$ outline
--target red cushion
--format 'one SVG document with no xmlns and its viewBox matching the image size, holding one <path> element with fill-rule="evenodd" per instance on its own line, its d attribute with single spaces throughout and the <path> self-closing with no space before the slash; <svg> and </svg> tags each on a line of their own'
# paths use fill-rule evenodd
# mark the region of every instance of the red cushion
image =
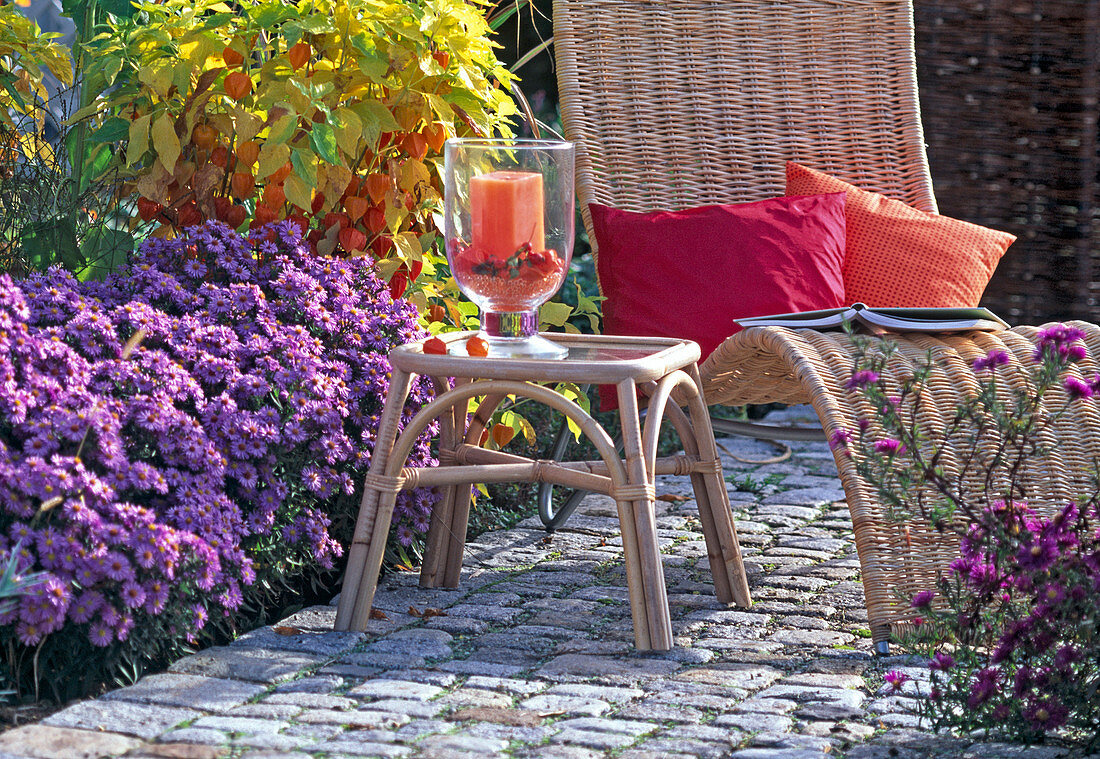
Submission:
<svg viewBox="0 0 1100 759">
<path fill-rule="evenodd" d="M 841 193 L 779 198 L 741 204 L 707 206 L 678 211 L 630 212 L 595 204 L 589 204 L 598 250 L 598 275 L 603 295 L 603 325 L 605 334 L 686 338 L 699 343 L 703 360 L 726 338 L 741 329 L 732 319 L 844 306 L 842 270 L 845 247 L 845 194 Z M 603 387 L 601 396 L 604 409 L 615 407 L 614 393 Z"/>
<path fill-rule="evenodd" d="M 842 271 L 845 239 L 844 192 L 821 195 L 777 198 L 742 204 L 708 206 L 679 211 L 635 213 L 595 204 L 589 204 L 598 248 L 598 275 L 603 295 L 604 332 L 608 334 L 687 338 L 700 344 L 703 360 L 727 337 L 739 330 L 735 318 L 845 306 Z"/>
<path fill-rule="evenodd" d="M 843 274 L 847 303 L 861 302 L 874 307 L 939 307 L 976 306 L 999 261 L 1016 237 L 1010 234 L 913 208 L 897 200 L 861 189 L 819 171 L 789 162 L 786 168 L 788 194 L 809 194 L 843 191 L 847 193 L 846 214 L 847 241 Z"/>
</svg>

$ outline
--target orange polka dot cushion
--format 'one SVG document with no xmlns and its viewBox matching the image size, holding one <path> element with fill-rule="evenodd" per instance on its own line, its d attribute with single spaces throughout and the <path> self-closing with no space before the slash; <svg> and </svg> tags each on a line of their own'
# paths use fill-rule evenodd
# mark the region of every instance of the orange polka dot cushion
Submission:
<svg viewBox="0 0 1100 759">
<path fill-rule="evenodd" d="M 846 191 L 846 254 L 842 269 L 846 303 L 861 302 L 874 307 L 943 307 L 976 306 L 1001 257 L 1016 238 L 1010 234 L 920 210 L 873 192 L 863 190 L 819 171 L 789 161 L 786 167 L 786 191 L 788 195 L 810 195 Z"/>
</svg>

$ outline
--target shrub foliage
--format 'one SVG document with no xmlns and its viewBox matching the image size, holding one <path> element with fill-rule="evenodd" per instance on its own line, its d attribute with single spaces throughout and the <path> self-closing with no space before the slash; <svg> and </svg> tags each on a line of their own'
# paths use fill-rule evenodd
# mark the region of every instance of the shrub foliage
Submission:
<svg viewBox="0 0 1100 759">
<path fill-rule="evenodd" d="M 96 661 L 115 673 L 168 654 L 200 635 L 209 619 L 230 620 L 247 595 L 275 583 L 318 575 L 340 555 L 357 502 L 353 494 L 368 461 L 389 376 L 386 353 L 391 346 L 419 337 L 416 307 L 392 297 L 368 260 L 319 260 L 302 244 L 297 228 L 287 222 L 246 239 L 213 221 L 169 241 L 147 240 L 131 266 L 101 283 L 81 283 L 59 269 L 17 285 L 5 276 L 0 285 L 0 551 L 17 554 L 20 570 L 43 569 L 45 578 L 0 620 L 0 637 L 12 681 L 25 688 L 33 677 L 49 682 L 62 671 L 102 676 Z M 395 518 L 407 529 L 425 529 L 432 499 L 427 491 L 402 495 Z M 427 385 L 415 386 L 404 419 L 427 399 Z M 432 462 L 426 437 L 414 452 L 413 465 Z"/>
<path fill-rule="evenodd" d="M 1072 366 L 1085 358 L 1084 333 L 1069 325 L 1055 325 L 1040 331 L 1031 376 L 1000 376 L 1012 358 L 999 349 L 975 360 L 978 390 L 947 419 L 947 433 L 962 436 L 974 445 L 973 455 L 963 457 L 967 467 L 981 467 L 985 487 L 971 487 L 951 476 L 942 461 L 943 440 L 914 422 L 930 373 L 930 365 L 919 366 L 897 394 L 889 394 L 880 376 L 885 356 L 868 352 L 866 342 L 848 389 L 863 393 L 880 414 L 873 420 L 862 420 L 859 431 L 837 431 L 831 444 L 854 458 L 860 472 L 896 510 L 899 519 L 919 518 L 959 537 L 961 551 L 936 586 L 922 590 L 911 599 L 914 627 L 902 642 L 927 656 L 932 677 L 921 708 L 933 727 L 985 731 L 1027 743 L 1051 739 L 1071 742 L 1091 751 L 1100 746 L 1100 635 L 1100 496 L 1092 470 L 1094 484 L 1075 501 L 1037 514 L 1025 500 L 1028 490 L 1022 476 L 1034 454 L 1055 455 L 1043 440 L 1046 429 L 1073 404 L 1095 404 L 1100 390 L 1100 375 L 1086 379 Z M 886 680 L 897 689 L 908 677 L 902 673 L 890 673 Z"/>
</svg>

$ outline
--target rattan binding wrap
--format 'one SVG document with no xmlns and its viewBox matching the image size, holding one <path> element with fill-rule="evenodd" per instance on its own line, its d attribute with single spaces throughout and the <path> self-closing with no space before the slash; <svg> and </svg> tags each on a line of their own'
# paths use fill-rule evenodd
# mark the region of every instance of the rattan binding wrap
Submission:
<svg viewBox="0 0 1100 759">
<path fill-rule="evenodd" d="M 701 368 L 707 402 L 733 404 L 772 402 L 812 403 L 828 435 L 838 430 L 856 431 L 859 418 L 874 422 L 878 413 L 858 394 L 843 387 L 852 374 L 853 357 L 849 338 L 843 333 L 769 327 L 747 329 L 730 338 L 711 355 Z M 921 520 L 903 520 L 874 498 L 847 454 L 838 451 L 834 454 L 851 513 L 872 631 L 881 639 L 889 625 L 913 617 L 907 602 L 916 591 L 931 588 L 958 551 L 958 541 Z M 890 338 L 898 347 L 885 378 L 891 390 L 929 357 L 934 368 L 928 382 L 927 400 L 916 415 L 920 428 L 933 438 L 939 437 L 960 403 L 976 393 L 978 384 L 970 362 L 996 348 L 1010 353 L 1012 363 L 998 370 L 999 396 L 1007 402 L 1011 385 L 1022 389 L 1027 367 L 1034 365 L 1036 327 L 1019 327 L 1003 332 L 987 332 L 895 335 Z M 1100 451 L 1100 414 L 1094 401 L 1075 402 L 1042 434 L 1043 452 L 1029 459 L 1021 477 L 1028 503 L 1046 512 L 1091 491 Z M 962 456 L 972 448 L 968 439 L 947 439 L 944 468 L 951 477 L 961 477 L 971 492 L 980 492 L 985 469 L 977 466 L 962 474 Z M 1100 355 L 1100 327 L 1083 322 L 1071 322 L 1085 332 L 1090 357 L 1072 370 L 1078 378 L 1090 380 L 1099 369 L 1092 356 Z M 1048 412 L 1062 409 L 1067 399 L 1060 389 L 1047 396 L 1044 408 Z"/>
</svg>

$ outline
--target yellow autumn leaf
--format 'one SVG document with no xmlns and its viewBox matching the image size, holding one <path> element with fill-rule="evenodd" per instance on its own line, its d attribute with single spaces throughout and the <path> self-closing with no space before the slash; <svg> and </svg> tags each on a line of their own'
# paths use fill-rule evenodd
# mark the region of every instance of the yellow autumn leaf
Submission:
<svg viewBox="0 0 1100 759">
<path fill-rule="evenodd" d="M 401 261 L 395 258 L 389 257 L 377 261 L 375 265 L 376 270 L 383 279 L 388 281 L 402 264 Z"/>
<path fill-rule="evenodd" d="M 301 208 L 308 210 L 312 206 L 313 192 L 312 187 L 304 180 L 295 173 L 291 173 L 287 177 L 284 183 L 284 192 L 289 202 Z"/>
<path fill-rule="evenodd" d="M 287 113 L 275 120 L 269 128 L 267 136 L 267 141 L 273 143 L 286 143 L 294 136 L 299 118 L 296 113 Z"/>
<path fill-rule="evenodd" d="M 410 191 L 414 189 L 420 183 L 430 183 L 430 175 L 428 169 L 422 162 L 412 159 L 408 159 L 402 165 L 399 172 L 398 181 L 399 188 L 403 190 Z"/>
<path fill-rule="evenodd" d="M 319 191 L 324 193 L 325 197 L 334 201 L 342 196 L 352 179 L 352 172 L 344 166 L 338 165 L 328 165 L 322 164 L 318 169 L 319 178 L 318 185 Z"/>
<path fill-rule="evenodd" d="M 169 62 L 167 63 L 154 63 L 138 68 L 138 77 L 140 81 L 151 89 L 162 100 L 167 98 L 169 90 L 173 84 L 174 66 Z"/>
<path fill-rule="evenodd" d="M 335 133 L 338 145 L 343 152 L 349 155 L 358 155 L 358 145 L 363 133 L 362 121 L 354 112 L 347 108 L 340 107 L 334 113 L 335 120 L 338 124 Z"/>
<path fill-rule="evenodd" d="M 422 261 L 422 256 L 421 245 L 416 234 L 410 231 L 406 231 L 394 236 L 393 241 L 399 256 L 405 261 Z"/>
<path fill-rule="evenodd" d="M 163 113 L 152 122 L 151 132 L 153 147 L 158 156 L 158 160 L 168 173 L 172 173 L 181 153 L 181 146 L 179 138 L 176 133 L 173 120 L 168 113 Z"/>
<path fill-rule="evenodd" d="M 392 233 L 396 233 L 401 227 L 409 215 L 403 205 L 396 205 L 387 204 L 384 212 L 384 216 L 388 230 Z"/>
<path fill-rule="evenodd" d="M 263 179 L 269 176 L 283 166 L 290 157 L 290 149 L 287 144 L 265 140 L 260 149 L 257 160 L 256 179 Z"/>
<path fill-rule="evenodd" d="M 202 68 L 206 68 L 206 61 L 220 51 L 213 39 L 203 34 L 196 34 L 181 43 L 179 47 L 181 56 L 193 64 Z"/>
<path fill-rule="evenodd" d="M 152 114 L 146 114 L 131 122 L 129 129 L 128 145 L 126 155 L 126 166 L 133 165 L 147 151 L 149 143 L 149 128 Z"/>
<path fill-rule="evenodd" d="M 539 312 L 540 319 L 543 325 L 561 326 L 565 325 L 569 317 L 572 313 L 572 307 L 565 303 L 551 302 L 547 302 L 542 305 Z"/>
<path fill-rule="evenodd" d="M 264 123 L 263 119 L 248 109 L 241 107 L 236 107 L 233 112 L 233 122 L 236 135 L 236 140 L 237 144 L 251 140 L 258 134 Z"/>
<path fill-rule="evenodd" d="M 153 164 L 152 169 L 147 173 L 139 177 L 135 184 L 137 191 L 142 196 L 164 204 L 168 204 L 168 193 L 167 189 L 172 177 L 158 162 Z"/>
<path fill-rule="evenodd" d="M 418 311 L 424 314 L 428 309 L 429 305 L 427 295 L 424 291 L 417 291 L 412 293 L 406 292 L 405 299 L 412 303 L 417 307 Z"/>
</svg>

